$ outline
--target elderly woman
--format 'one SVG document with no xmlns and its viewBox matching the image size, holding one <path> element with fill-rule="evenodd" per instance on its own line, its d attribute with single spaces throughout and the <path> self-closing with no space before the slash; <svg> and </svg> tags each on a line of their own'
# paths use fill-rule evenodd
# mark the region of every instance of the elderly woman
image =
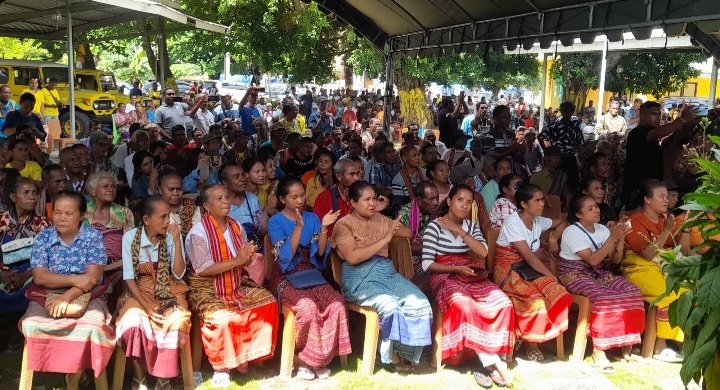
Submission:
<svg viewBox="0 0 720 390">
<path fill-rule="evenodd" d="M 139 206 L 140 227 L 127 232 L 123 237 L 123 278 L 127 289 L 118 302 L 119 312 L 116 321 L 117 340 L 123 348 L 127 357 L 132 358 L 134 389 L 145 385 L 145 372 L 157 378 L 156 390 L 170 390 L 170 379 L 178 376 L 178 365 L 179 351 L 189 339 L 190 315 L 185 295 L 189 289 L 182 279 L 186 269 L 180 230 L 176 225 L 169 225 L 170 205 L 157 194 L 142 200 Z"/>
<path fill-rule="evenodd" d="M 431 331 L 432 313 L 429 302 L 424 294 L 411 282 L 405 279 L 395 270 L 392 261 L 388 259 L 388 245 L 394 236 L 411 239 L 412 232 L 409 228 L 375 212 L 377 205 L 377 193 L 372 185 L 364 181 L 358 181 L 349 186 L 348 193 L 353 211 L 335 224 L 331 241 L 331 245 L 337 249 L 339 255 L 344 261 L 342 267 L 342 287 L 347 301 L 363 306 L 369 306 L 378 311 L 381 332 L 379 346 L 382 364 L 392 364 L 397 371 L 404 372 L 413 371 L 413 367 L 406 362 L 418 363 L 423 347 L 431 344 Z"/>
<path fill-rule="evenodd" d="M 260 287 L 265 275 L 258 275 L 253 279 L 247 269 L 259 261 L 264 270 L 263 258 L 256 254 L 257 245 L 247 241 L 240 224 L 228 216 L 231 204 L 229 192 L 221 185 L 212 185 L 203 189 L 197 199 L 197 203 L 203 207 L 207 213 L 192 227 L 185 241 L 185 247 L 193 269 L 189 277 L 190 291 L 188 295 L 191 310 L 200 316 L 203 347 L 215 372 L 212 382 L 215 387 L 227 387 L 230 383 L 230 370 L 235 369 L 242 374 L 247 373 L 249 361 L 271 359 L 274 353 L 278 323 L 278 305 L 272 293 Z"/>
<path fill-rule="evenodd" d="M 173 170 L 167 170 L 163 172 L 158 180 L 158 191 L 162 198 L 170 205 L 170 212 L 169 217 L 170 221 L 170 225 L 174 225 L 179 227 L 183 237 L 186 237 L 192 226 L 199 222 L 201 217 L 200 210 L 193 199 L 185 198 L 182 186 L 182 177 Z"/>
<path fill-rule="evenodd" d="M 571 297 L 546 265 L 550 263 L 552 257 L 548 251 L 540 248 L 540 236 L 544 231 L 554 229 L 554 234 L 550 234 L 549 251 L 556 252 L 558 248 L 558 241 L 565 225 L 564 221 L 548 219 L 542 216 L 545 202 L 542 190 L 535 185 L 527 184 L 516 191 L 514 200 L 519 211 L 506 218 L 501 228 L 497 243 L 494 273 L 494 281 L 512 300 L 515 310 L 518 338 L 526 343 L 526 354 L 530 360 L 541 362 L 545 359 L 536 344 L 554 339 L 567 329 L 569 308 L 571 303 Z"/>
<path fill-rule="evenodd" d="M 148 116 L 141 102 L 138 102 L 134 104 L 135 110 L 131 111 L 128 115 L 128 120 L 129 124 L 138 123 L 144 126 L 150 123 Z"/>
<path fill-rule="evenodd" d="M 442 314 L 442 358 L 447 359 L 462 355 L 466 348 L 476 353 L 485 372 L 475 372 L 475 380 L 480 386 L 488 388 L 496 384 L 500 386 L 511 386 L 512 380 L 507 365 L 502 359 L 513 347 L 515 322 L 512 301 L 494 284 L 488 280 L 482 265 L 471 260 L 470 253 L 483 257 L 487 257 L 487 245 L 478 225 L 468 219 L 474 198 L 473 190 L 465 184 L 460 184 L 452 188 L 448 197 L 438 208 L 439 217 L 428 225 L 423 235 L 422 268 L 430 274 L 431 287 Z"/>
<path fill-rule="evenodd" d="M 588 195 L 580 195 L 570 202 L 568 212 L 569 227 L 563 231 L 560 256 L 558 264 L 558 279 L 567 288 L 569 292 L 587 297 L 591 302 L 590 323 L 590 333 L 593 345 L 593 362 L 602 373 L 614 373 L 614 368 L 604 352 L 609 349 L 621 347 L 623 358 L 629 361 L 636 359 L 631 353 L 632 345 L 640 343 L 640 336 L 645 326 L 643 297 L 639 289 L 620 276 L 615 276 L 604 268 L 606 258 L 616 264 L 622 261 L 625 237 L 631 230 L 625 219 L 608 228 L 601 224 L 601 212 L 596 200 Z"/>
<path fill-rule="evenodd" d="M 676 229 L 675 219 L 667 214 L 669 203 L 667 187 L 664 183 L 653 179 L 649 179 L 640 184 L 639 193 L 643 203 L 642 208 L 631 215 L 630 219 L 632 230 L 625 238 L 625 257 L 622 263 L 622 274 L 631 283 L 639 288 L 646 302 L 652 303 L 666 291 L 666 281 L 662 269 L 664 261 L 658 257 L 659 248 L 672 248 L 676 246 L 672 236 Z M 679 298 L 678 293 L 672 292 L 667 296 L 654 304 L 657 308 L 656 320 L 657 324 L 657 337 L 654 348 L 653 358 L 666 362 L 681 363 L 684 359 L 682 352 L 677 352 L 667 346 L 666 340 L 673 340 L 679 343 L 683 341 L 684 337 L 683 333 L 679 327 L 671 327 L 669 322 L 668 309 L 670 304 Z M 681 247 L 681 253 L 685 254 L 689 253 L 690 237 L 690 230 L 681 230 L 677 240 Z"/>
<path fill-rule="evenodd" d="M 126 113 L 126 103 L 119 103 L 117 106 L 116 112 L 113 116 L 113 120 L 116 126 L 120 128 L 124 128 L 129 126 L 132 123 L 130 114 Z"/>
<path fill-rule="evenodd" d="M 328 212 L 321 221 L 314 213 L 303 211 L 305 204 L 305 189 L 300 179 L 294 176 L 285 176 L 278 185 L 278 196 L 281 211 L 271 218 L 268 230 L 278 257 L 273 269 L 270 286 L 272 291 L 277 291 L 283 304 L 290 306 L 295 315 L 297 357 L 302 362 L 297 373 L 298 378 L 306 380 L 329 378 L 331 372 L 327 367 L 335 355 L 348 355 L 351 351 L 346 310 L 342 295 L 325 282 L 321 274 L 325 267 L 325 260 L 330 251 L 326 229 L 337 220 L 340 211 Z M 296 286 L 296 277 L 300 272 L 313 274 L 316 280 L 311 287 Z"/>
<path fill-rule="evenodd" d="M 27 311 L 21 320 L 20 327 L 26 341 L 28 369 L 33 371 L 66 373 L 67 389 L 78 390 L 83 370 L 91 368 L 98 377 L 108 364 L 115 347 L 115 336 L 111 323 L 111 315 L 104 298 L 106 284 L 98 284 L 102 279 L 107 257 L 101 234 L 82 222 L 87 206 L 84 196 L 76 192 L 60 191 L 54 200 L 53 227 L 44 230 L 35 236 L 31 258 L 33 285 L 29 287 L 28 296 L 31 300 Z"/>
<path fill-rule="evenodd" d="M 229 216 L 241 225 L 248 240 L 256 242 L 261 253 L 263 253 L 262 248 L 264 237 L 267 233 L 268 216 L 263 211 L 256 195 L 247 191 L 248 175 L 241 165 L 234 163 L 228 163 L 222 167 L 219 173 L 222 184 L 225 185 L 230 196 L 231 203 Z"/>
<path fill-rule="evenodd" d="M 10 318 L 10 340 L 8 344 L 7 351 L 12 353 L 18 351 L 22 346 L 22 340 L 15 324 L 22 314 L 27 310 L 28 300 L 25 296 L 26 289 L 31 280 L 32 272 L 30 266 L 30 260 L 34 236 L 49 227 L 51 223 L 48 219 L 35 213 L 39 197 L 37 189 L 33 181 L 25 178 L 20 178 L 8 187 L 11 206 L 9 210 L 0 214 L 0 233 L 2 248 L 2 269 L 0 273 L 2 280 L 0 287 L 0 315 Z"/>
</svg>

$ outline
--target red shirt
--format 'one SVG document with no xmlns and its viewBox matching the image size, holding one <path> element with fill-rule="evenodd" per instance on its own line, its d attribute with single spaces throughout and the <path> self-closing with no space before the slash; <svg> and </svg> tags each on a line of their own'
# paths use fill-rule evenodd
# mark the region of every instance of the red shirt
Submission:
<svg viewBox="0 0 720 390">
<path fill-rule="evenodd" d="M 328 212 L 333 211 L 332 192 L 332 188 L 329 188 L 320 193 L 316 199 L 313 211 L 321 220 Z M 338 219 L 350 214 L 351 208 L 349 200 L 344 200 L 342 194 L 337 201 L 340 212 Z M 328 227 L 328 233 L 327 237 L 331 237 L 334 225 L 334 224 Z"/>
</svg>

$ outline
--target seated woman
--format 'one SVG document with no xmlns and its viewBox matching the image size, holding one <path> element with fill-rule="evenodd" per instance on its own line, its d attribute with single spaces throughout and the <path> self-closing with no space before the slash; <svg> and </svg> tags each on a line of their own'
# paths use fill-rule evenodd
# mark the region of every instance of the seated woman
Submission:
<svg viewBox="0 0 720 390">
<path fill-rule="evenodd" d="M 375 188 L 365 181 L 357 181 L 349 187 L 348 192 L 353 212 L 339 220 L 334 226 L 331 245 L 337 249 L 339 255 L 344 261 L 342 267 L 342 287 L 346 301 L 373 308 L 379 312 L 381 335 L 379 345 L 382 364 L 393 364 L 396 370 L 406 372 L 414 370 L 405 361 L 418 363 L 424 346 L 432 344 L 431 333 L 432 312 L 429 302 L 423 293 L 411 282 L 401 276 L 395 269 L 392 261 L 388 257 L 388 245 L 393 236 L 410 238 L 412 234 L 409 228 L 375 212 L 378 204 Z"/>
<path fill-rule="evenodd" d="M 5 168 L 13 168 L 17 169 L 22 177 L 33 180 L 39 184 L 43 181 L 41 176 L 42 168 L 37 162 L 29 160 L 29 148 L 34 146 L 29 145 L 27 141 L 21 138 L 17 138 L 9 142 L 8 149 L 12 156 L 12 160 L 6 164 Z"/>
<path fill-rule="evenodd" d="M 150 194 L 149 190 L 150 186 L 150 179 L 154 169 L 153 155 L 149 152 L 141 149 L 133 154 L 132 161 L 134 172 L 131 185 L 133 197 L 140 198 L 146 197 Z"/>
<path fill-rule="evenodd" d="M 276 191 L 278 180 L 277 171 L 274 160 L 274 156 L 272 154 L 260 153 L 260 159 L 265 165 L 266 178 L 265 183 L 259 187 L 257 195 L 261 206 L 270 217 L 277 212 L 277 200 Z"/>
<path fill-rule="evenodd" d="M 247 268 L 258 261 L 264 270 L 263 258 L 256 255 L 257 246 L 251 242 L 247 242 L 240 224 L 228 216 L 230 208 L 230 198 L 227 190 L 221 184 L 204 187 L 196 201 L 207 213 L 192 227 L 185 241 L 185 247 L 193 269 L 188 278 L 190 290 L 188 296 L 191 310 L 200 316 L 203 347 L 215 372 L 212 382 L 215 387 L 227 387 L 230 383 L 229 370 L 236 369 L 242 374 L 247 373 L 249 361 L 271 359 L 274 353 L 278 323 L 278 305 L 272 293 L 260 287 L 265 274 L 252 278 Z"/>
<path fill-rule="evenodd" d="M 186 237 L 192 226 L 199 222 L 201 217 L 200 209 L 196 204 L 194 199 L 183 198 L 184 193 L 182 187 L 182 177 L 171 169 L 166 169 L 160 176 L 158 180 L 158 185 L 159 193 L 162 197 L 170 205 L 170 212 L 169 217 L 171 225 L 179 226 L 182 237 Z"/>
<path fill-rule="evenodd" d="M 452 186 L 452 185 L 449 181 L 449 176 L 450 170 L 448 164 L 443 160 L 435 160 L 427 165 L 426 172 L 429 181 L 433 182 L 438 190 L 439 198 L 439 202 L 442 203 L 447 197 Z"/>
<path fill-rule="evenodd" d="M 337 158 L 334 153 L 323 147 L 319 149 L 315 153 L 314 158 L 316 165 L 316 170 L 306 173 L 303 177 L 303 182 L 306 182 L 307 190 L 307 206 L 311 209 L 314 207 L 317 196 L 326 189 L 331 188 L 334 184 L 334 174 L 333 169 L 337 160 Z"/>
<path fill-rule="evenodd" d="M 492 229 L 500 229 L 506 218 L 518 211 L 517 210 L 514 198 L 516 190 L 522 185 L 523 181 L 521 176 L 514 174 L 507 174 L 501 178 L 498 184 L 500 191 L 500 195 L 495 202 L 489 213 Z"/>
<path fill-rule="evenodd" d="M 640 184 L 639 193 L 643 202 L 641 209 L 631 215 L 630 220 L 633 229 L 625 238 L 625 258 L 622 263 L 622 274 L 630 282 L 639 288 L 646 302 L 651 303 L 666 291 L 666 282 L 662 270 L 663 260 L 657 257 L 658 253 L 657 247 L 672 248 L 676 246 L 672 236 L 675 229 L 675 219 L 667 216 L 669 202 L 667 189 L 664 183 L 653 179 L 649 179 Z M 669 323 L 668 310 L 669 304 L 678 299 L 679 295 L 673 292 L 655 304 L 657 308 L 657 337 L 654 348 L 654 358 L 666 362 L 682 362 L 684 358 L 683 352 L 677 352 L 667 346 L 666 340 L 673 340 L 679 343 L 683 341 L 684 336 L 679 327 L 672 328 Z M 689 251 L 689 230 L 682 230 L 678 242 L 682 247 L 681 252 L 686 255 Z"/>
<path fill-rule="evenodd" d="M 476 352 L 484 368 L 491 370 L 490 376 L 478 371 L 474 377 L 480 386 L 490 388 L 495 383 L 501 386 L 511 386 L 512 380 L 507 365 L 502 359 L 512 350 L 514 335 L 514 314 L 512 302 L 497 286 L 487 279 L 487 274 L 482 272 L 483 265 L 472 261 L 469 256 L 470 251 L 481 257 L 487 257 L 487 245 L 478 226 L 467 219 L 474 196 L 471 188 L 463 183 L 452 188 L 446 201 L 441 204 L 438 210 L 439 217 L 428 225 L 423 236 L 422 266 L 430 275 L 432 290 L 442 314 L 442 330 L 443 334 L 442 359 L 448 359 L 463 353 L 465 348 Z"/>
<path fill-rule="evenodd" d="M 185 295 L 189 289 L 182 279 L 186 268 L 179 226 L 169 224 L 170 205 L 158 195 L 144 198 L 140 203 L 138 215 L 141 219 L 140 226 L 123 234 L 122 241 L 123 278 L 126 288 L 118 303 L 118 315 L 115 322 L 117 338 L 127 357 L 132 358 L 134 389 L 146 385 L 145 372 L 157 378 L 156 390 L 170 389 L 170 379 L 178 376 L 179 351 L 189 339 L 190 315 Z"/>
<path fill-rule="evenodd" d="M 78 390 L 83 370 L 91 368 L 97 378 L 106 367 L 115 348 L 115 334 L 111 324 L 112 317 L 104 297 L 107 285 L 98 283 L 102 280 L 107 257 L 101 234 L 82 222 L 87 206 L 84 196 L 79 193 L 70 191 L 60 191 L 53 202 L 53 226 L 38 233 L 35 237 L 31 258 L 33 283 L 28 289 L 28 296 L 31 300 L 27 311 L 21 320 L 20 327 L 26 339 L 28 369 L 33 371 L 66 373 L 67 389 Z M 87 293 L 91 294 L 83 314 L 78 318 L 69 318 L 68 311 L 69 303 Z M 46 295 L 56 293 L 60 295 L 46 306 Z"/>
<path fill-rule="evenodd" d="M 544 357 L 536 345 L 555 338 L 568 329 L 568 315 L 571 297 L 546 265 L 553 260 L 547 250 L 540 248 L 540 236 L 545 230 L 556 229 L 550 236 L 549 251 L 556 252 L 558 248 L 558 240 L 565 226 L 563 221 L 542 217 L 545 203 L 543 193 L 539 187 L 531 184 L 526 184 L 516 191 L 515 198 L 518 211 L 507 218 L 502 226 L 498 237 L 493 275 L 495 283 L 509 296 L 514 305 L 517 322 L 517 333 L 520 340 L 526 342 L 526 354 L 532 361 L 545 361 Z"/>
<path fill-rule="evenodd" d="M 623 256 L 625 236 L 632 230 L 625 218 L 610 228 L 599 223 L 601 215 L 597 200 L 588 195 L 582 195 L 572 199 L 569 205 L 568 214 L 569 226 L 563 231 L 560 256 L 558 264 L 558 280 L 566 287 L 569 292 L 587 297 L 591 301 L 590 324 L 589 330 L 593 345 L 593 360 L 602 373 L 614 373 L 614 368 L 606 356 L 605 351 L 614 348 L 622 347 L 622 357 L 628 361 L 637 359 L 631 353 L 632 346 L 641 342 L 640 336 L 645 326 L 645 318 L 642 294 L 639 289 L 620 276 L 615 276 L 604 268 L 604 261 L 609 258 L 612 263 L 620 263 Z"/>
<path fill-rule="evenodd" d="M 32 280 L 32 272 L 30 262 L 34 236 L 51 226 L 51 222 L 44 217 L 36 215 L 35 210 L 39 198 L 37 188 L 32 180 L 20 178 L 9 185 L 10 209 L 0 214 L 0 233 L 2 248 L 2 263 L 0 291 L 0 314 L 9 321 L 9 339 L 6 353 L 18 353 L 22 347 L 22 338 L 17 327 L 17 322 L 27 309 L 28 303 L 25 293 L 29 284 Z"/>
<path fill-rule="evenodd" d="M 330 251 L 327 235 L 327 228 L 337 220 L 340 210 L 327 213 L 321 221 L 314 213 L 305 211 L 305 190 L 301 180 L 294 176 L 286 176 L 278 183 L 279 212 L 270 219 L 268 228 L 277 256 L 270 283 L 270 291 L 278 291 L 281 302 L 291 307 L 295 314 L 296 344 L 297 356 L 301 363 L 297 373 L 298 378 L 306 380 L 325 379 L 331 375 L 327 366 L 335 355 L 348 355 L 351 351 L 346 310 L 343 296 L 324 281 L 320 272 L 325 269 L 325 260 Z M 316 281 L 314 286 L 307 288 L 296 287 L 291 276 L 301 271 L 310 272 L 315 271 Z"/>
<path fill-rule="evenodd" d="M 605 194 L 602 183 L 598 178 L 588 178 L 581 181 L 579 189 L 580 193 L 588 196 L 595 200 L 600 214 L 600 224 L 603 225 L 610 226 L 608 222 L 617 222 L 617 216 L 612 207 L 604 202 Z"/>
</svg>

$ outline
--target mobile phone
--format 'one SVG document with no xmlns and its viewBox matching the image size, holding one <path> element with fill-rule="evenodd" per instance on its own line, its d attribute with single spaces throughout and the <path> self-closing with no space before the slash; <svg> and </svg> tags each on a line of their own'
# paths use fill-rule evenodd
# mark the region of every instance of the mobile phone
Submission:
<svg viewBox="0 0 720 390">
<path fill-rule="evenodd" d="M 154 166 L 158 166 L 161 165 L 161 156 L 159 155 L 153 157 L 153 164 Z"/>
<path fill-rule="evenodd" d="M 183 97 L 181 96 L 174 96 L 173 98 L 173 102 L 183 102 Z"/>
<path fill-rule="evenodd" d="M 220 96 L 216 95 L 210 95 L 212 96 L 208 96 L 208 101 L 211 102 L 219 102 L 220 100 Z"/>
<path fill-rule="evenodd" d="M 221 156 L 213 156 L 213 164 L 216 165 L 220 165 L 222 161 L 221 158 Z"/>
<path fill-rule="evenodd" d="M 473 272 L 477 275 L 488 275 L 489 273 L 489 271 L 485 269 L 477 268 L 471 268 Z"/>
</svg>

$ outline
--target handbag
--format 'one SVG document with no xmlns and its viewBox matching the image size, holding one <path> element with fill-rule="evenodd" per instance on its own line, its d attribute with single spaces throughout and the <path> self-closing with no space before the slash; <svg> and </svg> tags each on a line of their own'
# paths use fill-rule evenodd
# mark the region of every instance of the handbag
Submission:
<svg viewBox="0 0 720 390">
<path fill-rule="evenodd" d="M 34 238 L 31 237 L 27 238 L 22 238 L 13 240 L 1 245 L 3 260 L 3 264 L 9 265 L 29 260 L 31 255 Z"/>
<path fill-rule="evenodd" d="M 299 289 L 306 289 L 326 284 L 326 281 L 322 275 L 319 270 L 313 268 L 285 275 L 287 280 L 294 288 Z"/>
<path fill-rule="evenodd" d="M 90 301 L 91 295 L 89 292 L 83 294 L 69 302 L 65 312 L 60 318 L 79 318 L 83 316 Z M 63 294 L 55 292 L 49 292 L 46 294 L 36 292 L 32 292 L 32 295 L 37 296 L 45 297 L 45 308 L 51 316 L 50 310 L 54 301 Z"/>
<path fill-rule="evenodd" d="M 516 263 L 512 264 L 510 268 L 516 272 L 522 279 L 527 281 L 531 281 L 544 276 L 544 275 L 535 270 L 527 261 L 523 260 Z"/>
</svg>

